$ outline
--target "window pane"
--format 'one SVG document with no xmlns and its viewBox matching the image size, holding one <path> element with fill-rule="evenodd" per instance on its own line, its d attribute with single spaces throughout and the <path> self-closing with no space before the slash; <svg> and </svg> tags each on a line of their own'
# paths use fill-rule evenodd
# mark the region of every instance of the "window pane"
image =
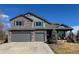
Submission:
<svg viewBox="0 0 79 59">
<path fill-rule="evenodd" d="M 18 26 L 22 26 L 23 25 L 22 21 L 16 21 L 16 25 Z"/>
<path fill-rule="evenodd" d="M 19 23 L 20 27 L 22 24 L 21 20 Z"/>
<path fill-rule="evenodd" d="M 16 20 L 16 25 L 18 25 L 18 22 Z"/>
<path fill-rule="evenodd" d="M 36 26 L 39 26 L 39 24 L 40 23 L 36 22 Z"/>
<path fill-rule="evenodd" d="M 43 23 L 39 22 L 39 26 L 43 25 L 41 24 Z"/>
<path fill-rule="evenodd" d="M 41 26 L 42 27 L 43 26 L 43 22 L 34 22 L 34 26 L 40 27 Z"/>
</svg>

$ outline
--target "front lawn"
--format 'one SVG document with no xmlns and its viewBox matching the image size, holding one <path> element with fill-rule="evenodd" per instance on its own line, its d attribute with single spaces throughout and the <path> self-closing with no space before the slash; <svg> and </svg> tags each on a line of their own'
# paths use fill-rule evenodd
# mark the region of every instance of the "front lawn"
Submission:
<svg viewBox="0 0 79 59">
<path fill-rule="evenodd" d="M 79 44 L 75 43 L 65 43 L 63 44 L 49 44 L 50 48 L 55 52 L 53 53 L 62 54 L 79 54 Z"/>
</svg>

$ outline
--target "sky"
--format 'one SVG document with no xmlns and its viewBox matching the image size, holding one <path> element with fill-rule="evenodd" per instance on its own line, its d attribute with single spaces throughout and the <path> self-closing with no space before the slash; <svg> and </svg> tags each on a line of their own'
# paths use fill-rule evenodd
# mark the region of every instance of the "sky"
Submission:
<svg viewBox="0 0 79 59">
<path fill-rule="evenodd" d="M 0 24 L 3 24 L 0 26 L 4 26 L 5 29 L 9 27 L 10 27 L 10 21 L 9 20 L 14 17 L 18 15 L 23 14 L 29 12 L 31 12 L 39 16 L 40 16 L 50 22 L 55 23 L 63 23 L 69 26 L 73 26 L 71 27 L 76 26 L 76 27 L 79 26 L 79 5 L 77 4 L 13 4 L 15 5 L 9 4 L 5 4 L 1 5 L 0 3 Z"/>
</svg>

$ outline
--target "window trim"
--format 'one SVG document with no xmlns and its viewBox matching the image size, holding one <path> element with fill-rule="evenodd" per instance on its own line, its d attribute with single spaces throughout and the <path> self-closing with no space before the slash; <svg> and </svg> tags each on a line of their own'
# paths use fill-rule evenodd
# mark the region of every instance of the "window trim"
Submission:
<svg viewBox="0 0 79 59">
<path fill-rule="evenodd" d="M 43 27 L 43 22 L 39 21 L 35 22 L 34 23 L 34 27 Z"/>
<path fill-rule="evenodd" d="M 15 21 L 15 26 L 24 26 L 24 22 L 22 21 Z"/>
</svg>

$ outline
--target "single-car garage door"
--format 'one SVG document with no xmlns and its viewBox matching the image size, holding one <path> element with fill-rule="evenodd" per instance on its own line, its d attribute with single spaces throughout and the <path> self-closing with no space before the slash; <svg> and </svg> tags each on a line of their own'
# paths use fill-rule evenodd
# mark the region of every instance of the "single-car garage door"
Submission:
<svg viewBox="0 0 79 59">
<path fill-rule="evenodd" d="M 44 42 L 45 40 L 45 33 L 43 32 L 36 32 L 35 35 L 35 40 L 37 41 Z"/>
<path fill-rule="evenodd" d="M 23 31 L 14 31 L 13 33 L 12 31 L 11 40 L 13 42 L 30 42 L 31 40 L 31 32 Z"/>
</svg>

